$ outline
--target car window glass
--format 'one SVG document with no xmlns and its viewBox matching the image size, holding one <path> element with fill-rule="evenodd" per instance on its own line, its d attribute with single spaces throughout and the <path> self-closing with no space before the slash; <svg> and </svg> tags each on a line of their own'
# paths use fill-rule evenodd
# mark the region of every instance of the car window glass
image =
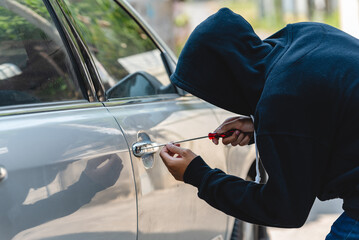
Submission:
<svg viewBox="0 0 359 240">
<path fill-rule="evenodd" d="M 84 99 L 77 82 L 71 65 L 60 36 L 53 23 L 47 9 L 42 1 L 34 0 L 10 1 L 0 0 L 0 106 L 14 105 L 19 104 L 37 103 Z"/>
<path fill-rule="evenodd" d="M 69 10 L 75 19 L 78 27 L 91 52 L 98 71 L 105 88 L 108 99 L 114 98 L 133 97 L 160 94 L 171 93 L 175 92 L 175 88 L 171 85 L 161 57 L 161 53 L 152 41 L 141 28 L 115 1 L 99 0 L 95 1 L 91 0 L 66 0 Z"/>
</svg>

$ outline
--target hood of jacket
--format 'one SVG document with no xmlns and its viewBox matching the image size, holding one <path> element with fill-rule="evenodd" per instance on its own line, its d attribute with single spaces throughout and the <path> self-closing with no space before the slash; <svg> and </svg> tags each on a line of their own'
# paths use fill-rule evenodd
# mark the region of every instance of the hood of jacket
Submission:
<svg viewBox="0 0 359 240">
<path fill-rule="evenodd" d="M 265 82 L 266 69 L 270 61 L 268 57 L 274 48 L 275 41 L 263 42 L 256 34 L 249 23 L 242 17 L 227 8 L 223 8 L 196 27 L 190 36 L 183 49 L 179 57 L 178 63 L 175 72 L 171 77 L 171 81 L 177 86 L 194 95 L 214 105 L 232 112 L 244 115 L 253 115 Z"/>
</svg>

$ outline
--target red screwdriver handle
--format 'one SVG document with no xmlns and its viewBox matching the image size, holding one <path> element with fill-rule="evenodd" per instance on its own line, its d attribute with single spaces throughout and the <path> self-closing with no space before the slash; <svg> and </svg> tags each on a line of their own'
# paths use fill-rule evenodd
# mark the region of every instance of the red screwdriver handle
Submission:
<svg viewBox="0 0 359 240">
<path fill-rule="evenodd" d="M 219 134 L 217 133 L 210 133 L 208 134 L 208 138 L 211 140 L 215 138 L 225 138 L 231 136 L 236 130 L 237 129 L 234 129 L 230 130 L 224 133 Z"/>
</svg>

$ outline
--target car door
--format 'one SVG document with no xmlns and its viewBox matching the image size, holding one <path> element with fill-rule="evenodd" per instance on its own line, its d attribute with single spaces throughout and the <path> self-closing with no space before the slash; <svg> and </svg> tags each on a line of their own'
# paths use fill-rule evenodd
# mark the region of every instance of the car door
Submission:
<svg viewBox="0 0 359 240">
<path fill-rule="evenodd" d="M 218 125 L 210 104 L 191 96 L 180 96 L 177 89 L 170 83 L 168 63 L 163 61 L 166 57 L 164 50 L 138 23 L 139 19 L 132 16 L 130 7 L 121 2 L 109 1 L 86 1 L 66 0 L 67 10 L 72 13 L 73 24 L 78 30 L 90 52 L 104 91 L 99 87 L 97 91 L 107 99 L 103 103 L 116 120 L 123 131 L 130 148 L 136 143 L 147 146 L 206 135 Z M 131 154 L 134 169 L 138 198 L 138 239 L 224 239 L 226 232 L 227 216 L 211 207 L 197 197 L 195 188 L 176 181 L 169 173 L 159 157 L 158 152 L 160 148 L 155 147 L 137 156 Z M 221 146 L 215 146 L 207 139 L 183 143 L 182 147 L 187 147 L 206 158 L 212 167 L 226 168 L 224 156 L 225 149 Z"/>
<path fill-rule="evenodd" d="M 126 140 L 115 119 L 101 103 L 96 101 L 84 68 L 85 64 L 81 65 L 81 57 L 77 55 L 75 43 L 65 41 L 74 39 L 65 26 L 61 26 L 60 22 L 48 1 L 16 1 L 0 0 L 0 240 L 15 239 L 137 239 L 137 218 L 135 185 L 131 162 Z"/>
</svg>

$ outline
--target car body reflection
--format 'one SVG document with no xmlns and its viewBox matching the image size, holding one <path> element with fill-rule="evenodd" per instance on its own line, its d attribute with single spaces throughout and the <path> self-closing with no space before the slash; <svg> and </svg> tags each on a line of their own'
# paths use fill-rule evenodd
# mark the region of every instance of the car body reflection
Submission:
<svg viewBox="0 0 359 240">
<path fill-rule="evenodd" d="M 117 180 L 118 180 L 123 167 L 122 161 L 117 154 L 111 154 L 87 160 L 87 165 L 77 181 L 65 189 L 56 189 L 55 184 L 52 184 L 54 180 L 61 181 L 60 176 L 62 175 L 67 176 L 69 172 L 75 172 L 76 162 L 62 164 L 62 165 L 43 167 L 40 176 L 38 169 L 24 169 L 13 173 L 6 183 L 0 190 L 0 195 L 5 196 L 12 195 L 11 201 L 4 201 L 4 198 L 0 198 L 0 203 L 2 207 L 6 206 L 7 212 L 1 212 L 1 217 L 2 228 L 1 233 L 2 237 L 10 238 L 20 232 L 25 230 L 42 224 L 71 214 L 90 202 L 97 192 L 102 191 L 114 185 Z M 45 188 L 48 196 L 44 198 L 42 193 Z M 15 187 L 17 190 L 16 195 L 12 194 Z M 62 204 L 67 202 L 72 204 Z M 8 226 L 17 226 L 15 228 Z M 32 176 L 39 175 L 35 178 Z"/>
</svg>

